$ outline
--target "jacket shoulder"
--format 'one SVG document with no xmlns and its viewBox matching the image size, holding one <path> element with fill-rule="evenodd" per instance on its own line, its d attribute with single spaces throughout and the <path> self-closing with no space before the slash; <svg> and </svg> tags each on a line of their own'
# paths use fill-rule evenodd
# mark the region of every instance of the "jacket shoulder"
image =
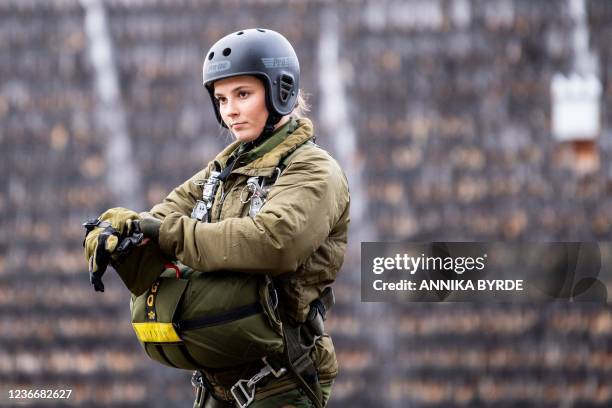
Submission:
<svg viewBox="0 0 612 408">
<path fill-rule="evenodd" d="M 283 173 L 290 174 L 296 171 L 302 181 L 313 181 L 319 183 L 323 183 L 330 191 L 334 191 L 334 195 L 338 201 L 342 211 L 345 206 L 340 204 L 349 201 L 349 188 L 347 178 L 339 164 L 326 150 L 312 142 L 307 142 L 286 158 L 284 163 L 285 167 Z"/>
<path fill-rule="evenodd" d="M 339 163 L 334 159 L 330 153 L 310 140 L 299 147 L 292 153 L 283 160 L 284 167 L 287 167 L 295 163 L 299 163 L 310 164 L 314 166 L 323 166 L 327 168 L 331 171 L 342 173 Z"/>
</svg>

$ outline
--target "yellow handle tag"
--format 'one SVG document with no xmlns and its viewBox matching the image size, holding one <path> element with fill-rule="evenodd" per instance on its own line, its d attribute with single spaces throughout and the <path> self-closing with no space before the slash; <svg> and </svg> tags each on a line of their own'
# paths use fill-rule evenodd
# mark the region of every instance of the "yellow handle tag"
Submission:
<svg viewBox="0 0 612 408">
<path fill-rule="evenodd" d="M 143 323 L 132 323 L 133 327 L 138 338 L 141 342 L 166 343 L 172 343 L 181 342 L 181 340 L 171 323 L 145 322 Z"/>
</svg>

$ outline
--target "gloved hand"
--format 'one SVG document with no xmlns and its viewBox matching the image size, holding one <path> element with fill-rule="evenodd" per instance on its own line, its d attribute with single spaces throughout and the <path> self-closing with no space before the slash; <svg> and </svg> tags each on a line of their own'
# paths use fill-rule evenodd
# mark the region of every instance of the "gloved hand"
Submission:
<svg viewBox="0 0 612 408">
<path fill-rule="evenodd" d="M 90 220 L 83 224 L 86 229 L 86 236 L 83 243 L 90 276 L 90 281 L 96 291 L 104 291 L 104 286 L 102 282 L 102 277 L 111 259 L 111 255 L 115 253 L 121 240 L 121 250 L 124 251 L 133 246 L 134 240 L 124 240 L 134 232 L 138 232 L 136 221 L 140 218 L 138 214 L 133 211 L 123 208 L 114 208 L 106 211 L 97 219 Z"/>
<path fill-rule="evenodd" d="M 106 211 L 98 218 L 100 221 L 104 221 L 109 222 L 114 229 L 122 236 L 126 235 L 130 235 L 133 227 L 133 221 L 141 219 L 139 214 L 131 210 L 125 208 L 119 207 L 115 207 L 117 208 L 112 208 Z"/>
</svg>

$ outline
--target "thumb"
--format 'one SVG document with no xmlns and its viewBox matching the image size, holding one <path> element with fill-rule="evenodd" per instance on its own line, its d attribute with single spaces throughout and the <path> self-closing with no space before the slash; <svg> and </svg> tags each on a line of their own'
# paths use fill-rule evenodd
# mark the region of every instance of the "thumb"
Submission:
<svg viewBox="0 0 612 408">
<path fill-rule="evenodd" d="M 93 255 L 91 255 L 88 262 L 88 268 L 90 273 L 93 273 L 97 271 L 97 266 L 95 263 L 95 254 Z"/>
<path fill-rule="evenodd" d="M 118 244 L 118 237 L 114 235 L 109 235 L 111 236 L 108 236 L 105 242 L 105 248 L 106 250 L 109 254 L 114 252 Z"/>
</svg>

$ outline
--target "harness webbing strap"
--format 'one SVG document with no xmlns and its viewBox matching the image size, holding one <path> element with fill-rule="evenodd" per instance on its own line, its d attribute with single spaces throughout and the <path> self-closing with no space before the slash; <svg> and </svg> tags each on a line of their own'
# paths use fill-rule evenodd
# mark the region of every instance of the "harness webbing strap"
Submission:
<svg viewBox="0 0 612 408">
<path fill-rule="evenodd" d="M 311 346 L 303 346 L 300 337 L 300 327 L 294 327 L 288 323 L 286 318 L 282 318 L 283 323 L 282 327 L 283 333 L 283 340 L 285 344 L 284 351 L 284 356 L 289 369 L 298 380 L 302 389 L 317 408 L 323 408 L 323 400 L 322 393 L 316 369 L 310 355 Z M 284 314 L 281 307 L 281 316 L 285 315 Z"/>
</svg>

